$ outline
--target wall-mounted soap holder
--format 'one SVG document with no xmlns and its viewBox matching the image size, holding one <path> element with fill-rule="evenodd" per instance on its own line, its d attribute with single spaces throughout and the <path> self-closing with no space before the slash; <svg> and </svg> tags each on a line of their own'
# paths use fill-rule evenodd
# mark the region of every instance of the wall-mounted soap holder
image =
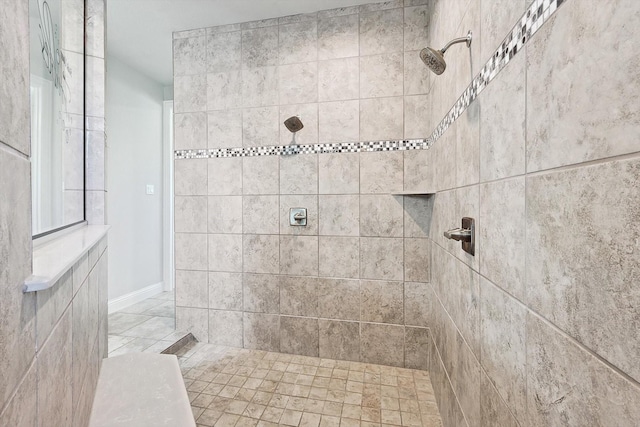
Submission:
<svg viewBox="0 0 640 427">
<path fill-rule="evenodd" d="M 291 208 L 289 214 L 290 226 L 307 226 L 307 208 Z"/>
<path fill-rule="evenodd" d="M 475 256 L 475 219 L 468 217 L 462 217 L 462 227 L 449 230 L 444 232 L 444 237 L 461 242 L 463 250 L 471 255 Z"/>
</svg>

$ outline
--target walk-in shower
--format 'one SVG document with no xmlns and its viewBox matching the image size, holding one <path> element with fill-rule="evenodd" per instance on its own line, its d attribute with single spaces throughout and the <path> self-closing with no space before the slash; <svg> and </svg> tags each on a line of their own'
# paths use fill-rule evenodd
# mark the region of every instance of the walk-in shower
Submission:
<svg viewBox="0 0 640 427">
<path fill-rule="evenodd" d="M 446 69 L 446 62 L 444 58 L 444 54 L 448 49 L 451 46 L 455 44 L 465 42 L 469 48 L 472 40 L 472 33 L 470 30 L 466 37 L 456 38 L 448 43 L 440 50 L 436 50 L 430 47 L 423 48 L 420 52 L 420 57 L 427 67 L 437 75 L 441 75 Z"/>
</svg>

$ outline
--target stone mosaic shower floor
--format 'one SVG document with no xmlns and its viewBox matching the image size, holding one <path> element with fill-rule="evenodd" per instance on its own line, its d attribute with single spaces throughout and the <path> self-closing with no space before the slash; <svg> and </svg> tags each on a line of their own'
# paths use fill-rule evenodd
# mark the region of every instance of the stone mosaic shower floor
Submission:
<svg viewBox="0 0 640 427">
<path fill-rule="evenodd" d="M 369 364 L 225 347 L 209 344 L 193 343 L 177 352 L 196 421 L 198 426 L 235 427 L 255 426 L 348 427 L 418 426 L 438 427 L 442 425 L 428 372 L 424 371 Z"/>
</svg>

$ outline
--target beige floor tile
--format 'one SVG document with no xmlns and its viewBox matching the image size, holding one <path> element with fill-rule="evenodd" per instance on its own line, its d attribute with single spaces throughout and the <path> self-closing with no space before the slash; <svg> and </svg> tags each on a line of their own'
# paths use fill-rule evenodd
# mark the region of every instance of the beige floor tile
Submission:
<svg viewBox="0 0 640 427">
<path fill-rule="evenodd" d="M 265 427 L 281 426 L 300 427 L 378 427 L 391 426 L 424 427 L 441 427 L 442 425 L 428 372 L 350 362 L 228 348 L 206 344 L 198 345 L 179 359 L 195 417 L 199 426 L 210 427 L 214 426 Z"/>
</svg>

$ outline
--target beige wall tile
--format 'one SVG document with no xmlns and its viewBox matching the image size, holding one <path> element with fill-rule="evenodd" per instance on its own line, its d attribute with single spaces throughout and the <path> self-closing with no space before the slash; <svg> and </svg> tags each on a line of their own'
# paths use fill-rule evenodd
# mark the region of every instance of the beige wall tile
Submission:
<svg viewBox="0 0 640 427">
<path fill-rule="evenodd" d="M 319 357 L 342 360 L 360 361 L 360 345 L 359 322 L 349 322 L 326 320 L 319 319 Z"/>
<path fill-rule="evenodd" d="M 404 327 L 400 326 L 366 323 L 361 323 L 360 352 L 360 362 L 375 363 L 394 366 L 404 366 Z"/>
<path fill-rule="evenodd" d="M 360 320 L 360 286 L 358 280 L 335 279 L 319 279 L 317 283 L 318 289 L 318 317 L 331 319 L 354 320 Z"/>
<path fill-rule="evenodd" d="M 319 351 L 318 336 L 318 320 L 309 318 L 280 316 L 280 352 L 289 353 L 315 357 L 318 357 Z"/>
<path fill-rule="evenodd" d="M 355 278 L 359 278 L 359 237 L 324 236 L 319 236 L 319 276 L 324 277 Z"/>
</svg>

